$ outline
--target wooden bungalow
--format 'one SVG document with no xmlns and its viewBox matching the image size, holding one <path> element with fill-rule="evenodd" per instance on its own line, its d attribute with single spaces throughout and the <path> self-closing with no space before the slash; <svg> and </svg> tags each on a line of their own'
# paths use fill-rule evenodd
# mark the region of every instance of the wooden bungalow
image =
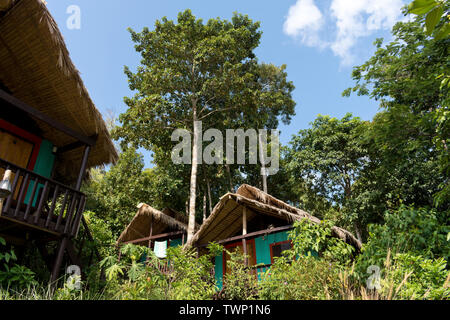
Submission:
<svg viewBox="0 0 450 320">
<path fill-rule="evenodd" d="M 166 242 L 166 247 L 172 247 L 186 244 L 185 243 L 188 221 L 186 216 L 170 208 L 165 208 L 162 212 L 146 204 L 142 203 L 138 205 L 138 211 L 130 223 L 118 238 L 117 243 L 118 246 L 130 243 L 145 246 L 155 250 L 155 242 Z M 200 229 L 196 224 L 196 230 Z"/>
<path fill-rule="evenodd" d="M 0 236 L 15 246 L 18 251 L 32 242 L 38 247 L 51 270 L 51 280 L 56 280 L 65 257 L 72 264 L 79 264 L 79 248 L 75 248 L 73 240 L 79 234 L 81 224 L 84 233 L 90 234 L 82 215 L 87 200 L 80 188 L 89 168 L 114 162 L 117 158 L 117 153 L 111 140 L 105 123 L 92 101 L 75 66 L 72 62 L 60 31 L 42 0 L 0 0 L 0 181 Z M 53 256 L 47 252 L 46 244 L 55 240 L 58 244 Z"/>
<path fill-rule="evenodd" d="M 204 222 L 198 231 L 186 245 L 199 248 L 200 253 L 211 242 L 222 244 L 226 249 L 231 250 L 240 249 L 248 258 L 246 262 L 254 274 L 267 270 L 273 262 L 274 257 L 280 256 L 283 251 L 290 248 L 291 244 L 288 238 L 288 231 L 293 229 L 293 222 L 306 219 L 319 224 L 320 220 L 304 211 L 289 205 L 254 187 L 244 184 L 234 193 L 228 193 L 222 197 L 209 216 Z M 215 276 L 218 283 L 221 288 L 223 276 L 227 273 L 227 261 L 230 257 L 225 253 L 215 258 Z M 359 251 L 362 244 L 348 231 L 338 227 L 333 227 L 332 235 L 339 238 L 353 246 Z"/>
</svg>

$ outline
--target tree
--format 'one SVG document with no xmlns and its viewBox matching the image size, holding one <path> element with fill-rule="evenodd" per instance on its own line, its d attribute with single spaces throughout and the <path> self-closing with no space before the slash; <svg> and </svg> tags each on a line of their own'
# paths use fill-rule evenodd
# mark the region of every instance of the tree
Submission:
<svg viewBox="0 0 450 320">
<path fill-rule="evenodd" d="M 129 223 L 137 211 L 137 205 L 142 202 L 150 203 L 154 206 L 161 209 L 168 205 L 175 209 L 179 209 L 184 205 L 183 196 L 184 198 L 183 190 L 185 183 L 180 177 L 179 173 L 175 169 L 183 169 L 174 167 L 173 170 L 168 172 L 157 167 L 150 169 L 144 169 L 143 155 L 137 153 L 135 149 L 129 148 L 120 153 L 117 163 L 107 171 L 103 169 L 91 169 L 89 183 L 83 186 L 83 191 L 88 195 L 88 199 L 86 209 L 93 212 L 96 218 L 100 218 L 105 228 L 110 230 L 115 240 Z"/>
<path fill-rule="evenodd" d="M 427 36 L 423 29 L 424 20 L 419 16 L 415 21 L 397 23 L 392 30 L 394 40 L 383 47 L 383 39 L 376 40 L 377 52 L 364 64 L 354 68 L 352 76 L 356 83 L 354 87 L 346 90 L 343 95 L 348 95 L 355 91 L 358 95 L 367 95 L 379 101 L 382 110 L 374 119 L 370 129 L 366 134 L 370 147 L 371 158 L 376 167 L 367 177 L 367 181 L 376 181 L 376 190 L 383 190 L 383 195 L 377 200 L 386 199 L 391 209 L 403 204 L 422 206 L 440 205 L 442 209 L 448 208 L 450 191 L 449 184 L 450 171 L 448 145 L 450 141 L 449 120 L 449 88 L 441 86 L 438 76 L 448 71 L 449 39 L 438 40 Z"/>
<path fill-rule="evenodd" d="M 173 144 L 170 138 L 173 131 L 180 128 L 189 130 L 193 136 L 190 178 L 188 239 L 193 237 L 196 207 L 198 165 L 201 148 L 199 138 L 202 133 L 198 121 L 202 122 L 203 128 L 222 128 L 243 118 L 243 114 L 262 115 L 261 111 L 269 111 L 269 117 L 283 114 L 287 120 L 294 112 L 294 104 L 289 96 L 294 87 L 285 80 L 286 74 L 282 72 L 277 73 L 284 86 L 288 86 L 282 104 L 267 106 L 266 110 L 257 106 L 263 91 L 258 81 L 262 67 L 258 64 L 253 50 L 259 45 L 261 35 L 259 24 L 240 14 L 234 14 L 231 22 L 218 19 L 210 19 L 206 24 L 193 16 L 190 9 L 178 14 L 177 24 L 164 18 L 160 21 L 156 21 L 154 32 L 146 28 L 139 34 L 130 29 L 136 50 L 143 56 L 136 74 L 125 68 L 131 90 L 138 91 L 133 98 L 124 98 L 129 110 L 120 116 L 122 127 L 115 129 L 115 137 L 123 139 L 124 144 L 131 143 L 135 146 L 140 146 L 159 154 L 156 158 L 169 158 Z"/>
<path fill-rule="evenodd" d="M 444 38 L 449 36 L 450 32 L 450 24 L 449 22 L 450 18 L 446 5 L 449 1 L 439 0 L 414 0 L 409 4 L 408 9 L 408 13 L 410 13 L 425 17 L 425 30 L 428 36 L 431 36 L 435 30 L 435 39 L 438 40 L 444 39 Z"/>
<path fill-rule="evenodd" d="M 341 208 L 346 205 L 353 195 L 353 185 L 368 164 L 368 154 L 364 144 L 360 138 L 369 125 L 358 118 L 353 118 L 351 114 L 346 114 L 341 120 L 327 116 L 319 116 L 312 124 L 311 129 L 300 130 L 290 143 L 291 148 L 288 152 L 287 159 L 288 171 L 298 184 L 306 184 L 306 189 L 313 190 L 316 194 Z M 361 229 L 359 219 L 354 219 L 353 223 L 359 239 L 361 239 Z"/>
</svg>

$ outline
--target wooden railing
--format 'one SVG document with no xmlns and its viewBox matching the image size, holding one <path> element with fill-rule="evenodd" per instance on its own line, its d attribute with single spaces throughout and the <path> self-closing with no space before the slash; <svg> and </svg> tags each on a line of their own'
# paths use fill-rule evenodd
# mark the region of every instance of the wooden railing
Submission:
<svg viewBox="0 0 450 320">
<path fill-rule="evenodd" d="M 76 236 L 78 232 L 87 197 L 81 192 L 51 179 L 46 178 L 29 170 L 19 167 L 5 160 L 0 159 L 0 180 L 6 170 L 12 170 L 12 193 L 7 198 L 3 200 L 2 217 L 57 234 L 65 234 L 71 236 Z"/>
</svg>

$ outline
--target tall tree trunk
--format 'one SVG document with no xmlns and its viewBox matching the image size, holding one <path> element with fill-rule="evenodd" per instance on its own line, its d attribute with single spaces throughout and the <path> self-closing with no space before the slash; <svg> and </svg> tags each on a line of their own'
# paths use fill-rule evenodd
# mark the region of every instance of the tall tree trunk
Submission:
<svg viewBox="0 0 450 320">
<path fill-rule="evenodd" d="M 263 191 L 267 193 L 268 193 L 267 186 L 267 177 L 265 165 L 265 155 L 264 157 L 265 152 L 263 148 L 263 146 L 260 133 L 259 135 L 258 133 L 259 150 L 260 155 L 261 171 L 262 177 Z"/>
<path fill-rule="evenodd" d="M 355 231 L 357 239 L 362 243 L 363 241 L 362 237 L 361 230 L 360 226 L 358 222 L 355 222 Z"/>
<path fill-rule="evenodd" d="M 212 210 L 212 206 L 211 189 L 210 182 L 208 178 L 206 178 L 207 187 L 209 202 L 209 214 L 211 214 Z"/>
<path fill-rule="evenodd" d="M 203 221 L 205 221 L 207 217 L 207 204 L 206 193 L 204 193 L 203 198 Z"/>
<path fill-rule="evenodd" d="M 229 165 L 227 164 L 225 164 L 226 170 L 228 175 L 229 181 L 230 192 L 233 193 L 234 193 L 234 190 L 232 182 L 231 170 Z"/>
<path fill-rule="evenodd" d="M 190 183 L 190 190 L 189 213 L 189 218 L 187 236 L 188 243 L 193 236 L 195 231 L 196 201 L 196 194 L 197 176 L 198 162 L 199 158 L 200 136 L 202 133 L 201 123 L 197 122 L 197 118 L 196 101 L 193 101 L 193 113 L 194 129 L 194 133 L 192 149 L 192 165 Z"/>
</svg>

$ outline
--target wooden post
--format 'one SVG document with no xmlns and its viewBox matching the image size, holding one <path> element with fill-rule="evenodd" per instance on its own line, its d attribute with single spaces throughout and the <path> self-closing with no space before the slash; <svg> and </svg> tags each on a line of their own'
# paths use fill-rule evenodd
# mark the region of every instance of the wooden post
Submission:
<svg viewBox="0 0 450 320">
<path fill-rule="evenodd" d="M 2 180 L 5 181 L 10 181 L 11 179 L 12 172 L 9 168 L 9 166 L 7 167 Z M 3 208 L 3 204 L 4 198 L 0 198 L 0 216 L 1 216 Z M 11 194 L 5 197 L 6 198 L 12 198 L 14 193 L 14 190 L 12 190 Z"/>
<path fill-rule="evenodd" d="M 56 284 L 56 280 L 58 279 L 60 269 L 64 255 L 65 250 L 66 250 L 69 239 L 67 235 L 64 235 L 60 244 L 56 260 L 54 264 L 50 282 L 52 285 Z M 86 145 L 83 156 L 80 170 L 75 188 L 78 192 L 81 188 L 81 185 L 84 178 L 85 173 L 88 159 L 91 147 L 88 145 Z M 64 211 L 65 202 L 67 199 L 67 191 L 63 202 L 63 206 L 59 217 L 58 218 L 57 227 L 61 220 L 63 209 Z M 65 222 L 69 224 L 69 221 Z M 37 180 L 35 183 L 37 184 Z"/>
<path fill-rule="evenodd" d="M 63 258 L 64 252 L 66 248 L 68 240 L 69 239 L 65 236 L 64 236 L 60 244 L 58 251 L 57 257 L 55 263 L 54 263 L 52 272 L 50 282 L 52 285 L 56 284 L 56 280 L 58 279 L 59 273 L 59 269 L 60 269 Z"/>
<path fill-rule="evenodd" d="M 83 181 L 87 165 L 87 163 L 91 147 L 88 144 L 85 148 L 82 161 L 80 170 L 75 189 L 78 191 L 80 190 L 82 182 Z"/>
<path fill-rule="evenodd" d="M 151 250 L 151 241 L 152 241 L 151 239 L 153 231 L 152 228 L 153 230 L 153 218 L 151 218 L 150 230 L 149 235 L 149 241 L 148 246 Z"/>
<path fill-rule="evenodd" d="M 151 239 L 153 231 L 153 216 L 151 216 L 151 222 L 150 227 L 149 238 L 148 247 L 151 251 L 151 244 L 152 240 Z M 148 262 L 149 258 L 148 254 L 145 261 Z"/>
<path fill-rule="evenodd" d="M 242 233 L 244 237 L 247 234 L 247 209 L 244 205 L 243 210 L 243 228 Z M 248 260 L 247 253 L 248 255 L 247 248 L 246 239 L 244 238 L 242 239 L 243 251 L 245 258 L 245 266 L 248 266 Z"/>
</svg>

